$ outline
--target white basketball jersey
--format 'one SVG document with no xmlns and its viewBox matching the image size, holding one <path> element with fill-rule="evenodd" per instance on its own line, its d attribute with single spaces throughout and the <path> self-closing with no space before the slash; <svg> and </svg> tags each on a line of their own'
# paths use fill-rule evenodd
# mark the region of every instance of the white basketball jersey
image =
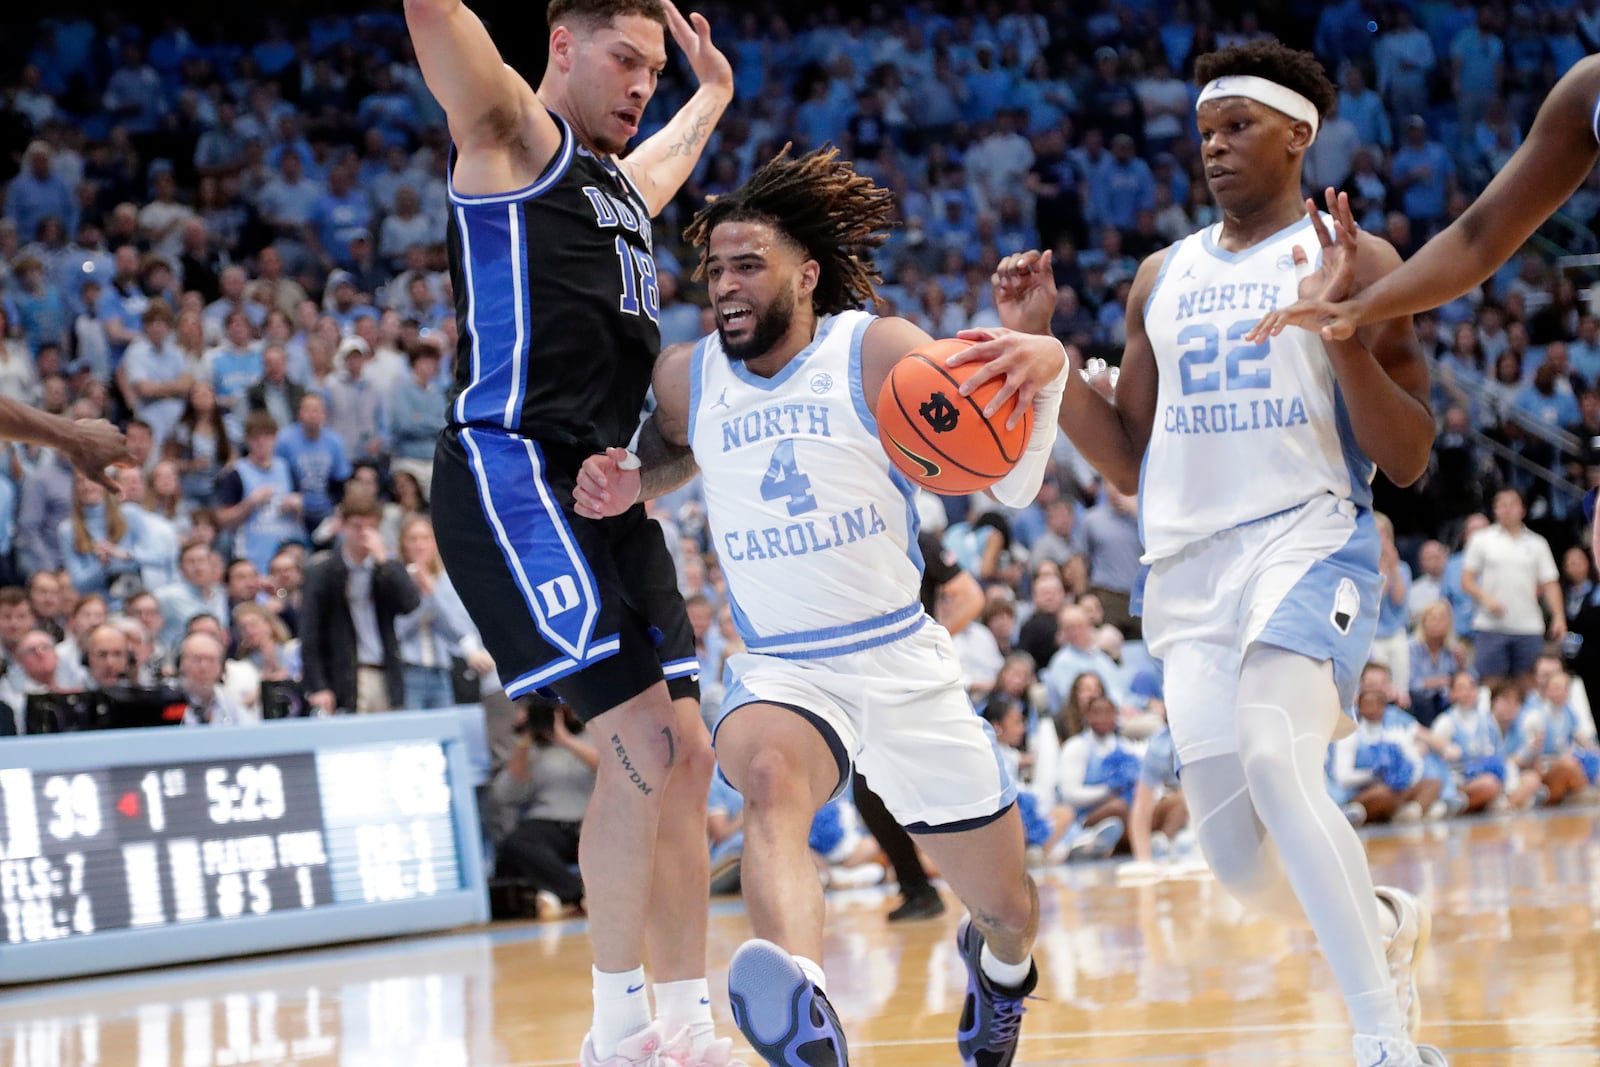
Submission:
<svg viewBox="0 0 1600 1067">
<path fill-rule="evenodd" d="M 1327 493 L 1370 507 L 1373 464 L 1359 449 L 1324 345 L 1313 333 L 1295 328 L 1253 346 L 1242 339 L 1266 312 L 1295 302 L 1298 284 L 1292 249 L 1299 244 L 1315 264 L 1320 251 L 1309 217 L 1244 251 L 1231 254 L 1216 245 L 1220 223 L 1185 238 L 1169 252 L 1144 313 L 1159 376 L 1157 412 L 1140 482 L 1140 515 L 1146 563 L 1164 558 L 1209 535 L 1284 511 Z"/>
<path fill-rule="evenodd" d="M 692 362 L 689 436 L 701 472 L 713 544 L 726 579 L 736 623 L 750 651 L 781 655 L 827 655 L 896 637 L 923 622 L 919 596 L 921 576 L 913 486 L 890 465 L 877 435 L 873 398 L 865 398 L 861 376 L 861 339 L 874 316 L 857 310 L 820 319 L 813 343 L 769 380 L 726 357 L 716 333 L 699 341 Z"/>
</svg>

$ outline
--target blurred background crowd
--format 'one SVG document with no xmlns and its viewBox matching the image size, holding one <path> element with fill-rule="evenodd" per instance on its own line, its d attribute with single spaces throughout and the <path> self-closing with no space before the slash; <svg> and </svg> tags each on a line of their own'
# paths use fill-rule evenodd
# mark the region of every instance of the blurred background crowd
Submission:
<svg viewBox="0 0 1600 1067">
<path fill-rule="evenodd" d="M 0 459 L 0 733 L 25 729 L 29 694 L 164 681 L 185 691 L 193 722 L 245 723 L 276 715 L 439 707 L 488 695 L 499 732 L 510 827 L 580 818 L 593 749 L 546 708 L 510 740 L 528 710 L 511 708 L 436 556 L 428 507 L 430 468 L 458 339 L 445 244 L 447 131 L 415 65 L 398 4 L 367 10 L 337 3 L 249 12 L 101 10 L 12 19 L 0 53 L 0 392 L 54 412 L 116 420 L 139 461 L 112 497 L 47 450 L 8 445 Z M 1316 52 L 1341 91 L 1306 162 L 1306 191 L 1347 190 L 1360 222 L 1407 254 L 1457 216 L 1518 145 L 1549 85 L 1600 44 L 1600 2 L 1288 2 L 1240 10 L 1185 0 L 923 0 L 905 5 L 700 4 L 735 67 L 737 95 L 694 176 L 656 229 L 663 343 L 693 339 L 712 327 L 677 233 L 704 198 L 732 188 L 788 141 L 803 149 L 831 141 L 899 198 L 902 224 L 882 253 L 881 313 L 907 316 L 936 337 L 995 321 L 987 278 L 1004 254 L 1052 248 L 1059 294 L 1052 328 L 1114 382 L 1128 289 L 1140 258 L 1214 221 L 1192 124 L 1195 56 L 1270 32 Z M 1600 477 L 1600 179 L 1592 179 L 1488 285 L 1416 323 L 1434 375 L 1439 434 L 1428 474 L 1408 491 L 1377 481 L 1388 589 L 1356 740 L 1330 752 L 1329 782 L 1358 820 L 1417 819 L 1582 796 L 1591 781 L 1596 644 L 1583 646 L 1600 609 L 1578 500 Z M 947 583 L 936 611 L 954 632 L 975 702 L 1018 755 L 1042 862 L 1133 847 L 1143 858 L 1184 849 L 1180 796 L 1164 737 L 1159 668 L 1145 656 L 1129 603 L 1138 572 L 1137 502 L 1105 486 L 1063 437 L 1039 500 L 1013 512 L 984 499 L 923 499 L 924 528 L 979 590 Z M 698 639 L 708 717 L 715 713 L 722 659 L 740 646 L 694 484 L 651 506 L 667 532 Z M 529 11 L 483 4 L 506 55 L 536 83 L 543 29 L 513 41 Z M 828 816 L 824 868 L 872 862 L 848 811 Z M 646 116 L 645 137 L 692 91 L 690 74 L 674 59 Z M 526 869 L 547 868 L 563 842 L 542 829 Z M 737 813 L 713 799 L 713 836 L 736 832 Z M 582 889 L 549 890 L 565 906 Z M 1479 671 L 1474 648 L 1497 650 Z"/>
</svg>

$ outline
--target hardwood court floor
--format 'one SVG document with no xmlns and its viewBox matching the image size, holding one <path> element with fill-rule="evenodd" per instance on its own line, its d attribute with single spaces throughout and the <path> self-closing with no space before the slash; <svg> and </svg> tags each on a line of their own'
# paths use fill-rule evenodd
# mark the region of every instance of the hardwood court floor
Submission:
<svg viewBox="0 0 1600 1067">
<path fill-rule="evenodd" d="M 588 1022 L 588 957 L 581 924 L 513 925 L 442 936 L 0 991 L 0 1067 L 234 1067 L 245 1064 L 337 1064 L 345 1067 L 570 1066 Z M 1247 916 L 1206 876 L 1125 885 L 1112 867 L 1061 870 L 1047 880 L 1039 961 L 1044 977 L 1027 1021 L 1017 1067 L 1123 1064 L 1351 1064 L 1343 1005 L 1308 936 Z M 1421 974 L 1429 1040 L 1445 1048 L 1454 1067 L 1600 1065 L 1600 839 L 1594 810 L 1549 816 L 1465 823 L 1373 839 L 1369 844 L 1380 879 L 1413 888 L 1434 903 L 1434 946 Z M 848 1028 L 854 1067 L 951 1067 L 958 1063 L 952 1037 L 965 979 L 952 942 L 958 915 L 901 928 L 886 927 L 881 890 L 832 896 L 826 962 L 832 996 Z M 737 903 L 718 903 L 712 925 L 713 988 L 725 1023 L 725 961 L 749 930 Z"/>
</svg>

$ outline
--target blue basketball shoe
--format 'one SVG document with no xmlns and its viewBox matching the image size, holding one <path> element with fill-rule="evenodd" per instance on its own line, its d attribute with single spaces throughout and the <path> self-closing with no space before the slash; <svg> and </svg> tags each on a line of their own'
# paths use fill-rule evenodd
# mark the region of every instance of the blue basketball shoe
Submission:
<svg viewBox="0 0 1600 1067">
<path fill-rule="evenodd" d="M 1020 988 L 1008 989 L 997 986 L 983 973 L 981 968 L 982 936 L 969 919 L 964 919 L 958 931 L 958 945 L 969 974 L 967 992 L 958 1030 L 958 1047 L 965 1067 L 1011 1067 L 1019 1039 L 1025 1000 L 1037 985 L 1038 969 L 1031 965 L 1027 979 Z"/>
<path fill-rule="evenodd" d="M 789 953 L 771 942 L 754 938 L 736 950 L 729 967 L 729 998 L 735 1022 L 756 1052 L 772 1067 L 848 1067 L 847 1048 L 841 1025 L 825 995 L 806 976 Z"/>
</svg>

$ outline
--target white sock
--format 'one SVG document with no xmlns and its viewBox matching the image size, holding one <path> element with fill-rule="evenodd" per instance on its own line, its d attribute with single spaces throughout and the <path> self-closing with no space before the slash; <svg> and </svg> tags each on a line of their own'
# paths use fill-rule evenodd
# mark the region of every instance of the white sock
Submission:
<svg viewBox="0 0 1600 1067">
<path fill-rule="evenodd" d="M 826 993 L 825 976 L 822 967 L 817 963 L 805 957 L 794 955 L 793 959 L 808 979 L 820 990 Z"/>
<path fill-rule="evenodd" d="M 980 964 L 983 974 L 993 983 L 1004 989 L 1015 989 L 1022 986 L 1031 971 L 1031 959 L 1025 959 L 1019 963 L 1007 963 L 998 959 L 986 943 L 981 950 Z"/>
<path fill-rule="evenodd" d="M 714 1023 L 709 998 L 709 985 L 705 978 L 672 982 L 656 983 L 653 987 L 653 997 L 657 1016 L 669 1038 L 688 1027 L 694 1040 L 714 1034 Z"/>
<path fill-rule="evenodd" d="M 647 1028 L 651 1022 L 644 969 L 639 967 L 627 972 L 608 973 L 592 968 L 593 982 L 593 1023 L 590 1039 L 597 1058 L 603 1060 L 615 1055 L 618 1045 L 629 1037 Z"/>
</svg>

